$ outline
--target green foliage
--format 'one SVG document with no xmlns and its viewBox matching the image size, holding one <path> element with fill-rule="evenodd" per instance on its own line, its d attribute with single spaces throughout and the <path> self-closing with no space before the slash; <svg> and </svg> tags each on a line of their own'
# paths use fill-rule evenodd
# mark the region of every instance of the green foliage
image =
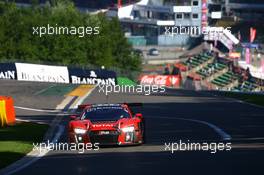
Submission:
<svg viewBox="0 0 264 175">
<path fill-rule="evenodd" d="M 88 65 L 101 66 L 103 65 L 107 68 L 115 67 L 124 71 L 140 71 L 141 60 L 139 56 L 134 54 L 131 52 L 132 48 L 125 38 L 119 23 L 118 19 L 108 19 L 104 14 L 92 15 L 79 12 L 69 0 L 51 0 L 46 5 L 41 7 L 35 4 L 28 8 L 20 8 L 12 3 L 0 3 L 0 61 L 7 60 L 14 60 L 22 62 L 62 64 L 65 65 L 84 66 Z M 86 35 L 83 37 L 79 37 L 79 35 L 68 35 L 64 34 L 58 35 L 44 35 L 40 37 L 39 35 L 33 35 L 33 27 L 38 27 L 47 26 L 48 24 L 53 27 L 58 26 L 69 27 L 99 27 L 100 34 L 96 35 Z"/>
</svg>

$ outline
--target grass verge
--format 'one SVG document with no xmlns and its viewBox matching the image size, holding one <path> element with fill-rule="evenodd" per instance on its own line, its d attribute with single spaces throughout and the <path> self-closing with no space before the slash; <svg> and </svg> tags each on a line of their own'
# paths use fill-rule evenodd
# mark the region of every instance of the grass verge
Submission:
<svg viewBox="0 0 264 175">
<path fill-rule="evenodd" d="M 250 94 L 244 93 L 230 92 L 226 92 L 224 95 L 227 97 L 238 99 L 246 102 L 262 106 L 264 106 L 264 94 Z"/>
<path fill-rule="evenodd" d="M 2 128 L 0 128 L 0 169 L 1 169 L 18 160 L 24 156 L 33 149 L 33 143 L 38 143 L 42 141 L 44 135 L 48 128 L 48 125 L 37 124 L 31 123 L 17 123 L 17 124 L 13 126 L 9 126 Z"/>
<path fill-rule="evenodd" d="M 128 78 L 124 77 L 118 77 L 117 79 L 118 85 L 124 85 L 131 86 L 135 86 L 136 84 L 134 81 Z"/>
</svg>

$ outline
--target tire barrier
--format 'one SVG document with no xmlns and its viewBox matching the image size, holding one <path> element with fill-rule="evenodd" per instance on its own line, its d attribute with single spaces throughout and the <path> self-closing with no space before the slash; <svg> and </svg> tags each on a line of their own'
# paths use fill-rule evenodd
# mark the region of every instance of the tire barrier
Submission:
<svg viewBox="0 0 264 175">
<path fill-rule="evenodd" d="M 3 127 L 6 125 L 10 125 L 14 124 L 16 119 L 15 114 L 14 103 L 12 97 L 8 97 L 0 96 L 0 126 Z"/>
</svg>

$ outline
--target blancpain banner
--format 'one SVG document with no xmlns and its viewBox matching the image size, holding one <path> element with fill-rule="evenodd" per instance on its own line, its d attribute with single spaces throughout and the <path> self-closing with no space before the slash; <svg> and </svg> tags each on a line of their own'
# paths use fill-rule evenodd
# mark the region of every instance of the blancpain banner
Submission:
<svg viewBox="0 0 264 175">
<path fill-rule="evenodd" d="M 63 66 L 53 66 L 43 65 L 33 64 L 19 63 L 15 63 L 17 71 L 17 79 L 21 81 L 32 81 L 43 82 L 62 83 L 69 83 L 69 75 L 67 67 Z"/>
<path fill-rule="evenodd" d="M 115 85 L 116 83 L 116 74 L 114 71 L 99 69 L 88 69 L 72 68 L 68 68 L 69 73 L 70 77 L 70 82 L 73 84 L 90 84 L 95 85 L 99 84 L 108 85 Z"/>
<path fill-rule="evenodd" d="M 94 85 L 98 84 L 109 85 L 113 85 L 117 84 L 114 82 L 116 82 L 115 78 L 109 78 L 105 79 L 97 78 L 88 78 L 75 76 L 71 76 L 72 85 L 73 84 L 90 84 Z"/>
<path fill-rule="evenodd" d="M 11 63 L 0 63 L 0 79 L 16 79 L 16 69 L 15 64 Z"/>
<path fill-rule="evenodd" d="M 15 71 L 8 71 L 10 70 L 6 71 L 1 71 L 0 69 L 0 79 L 15 79 Z"/>
</svg>

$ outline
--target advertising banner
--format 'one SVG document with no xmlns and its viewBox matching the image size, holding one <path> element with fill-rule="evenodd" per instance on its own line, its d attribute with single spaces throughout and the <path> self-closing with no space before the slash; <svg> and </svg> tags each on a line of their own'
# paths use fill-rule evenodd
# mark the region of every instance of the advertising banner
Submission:
<svg viewBox="0 0 264 175">
<path fill-rule="evenodd" d="M 246 55 L 245 56 L 247 65 L 248 64 L 250 64 L 250 49 L 248 48 L 246 48 Z"/>
<path fill-rule="evenodd" d="M 202 31 L 206 30 L 205 29 L 205 26 L 206 28 L 208 24 L 207 13 L 208 10 L 207 5 L 207 0 L 202 0 L 202 18 L 201 16 L 202 22 Z"/>
<path fill-rule="evenodd" d="M 69 83 L 69 77 L 68 68 L 65 66 L 55 66 L 43 65 L 33 64 L 19 63 L 15 63 L 15 64 L 17 71 L 17 79 L 20 81 L 31 81 L 42 82 L 61 83 Z"/>
<path fill-rule="evenodd" d="M 181 79 L 179 75 L 145 75 L 140 78 L 140 84 L 143 85 L 154 85 L 170 87 L 179 87 L 181 83 Z"/>
<path fill-rule="evenodd" d="M 250 42 L 253 43 L 256 37 L 256 31 L 257 33 L 256 29 L 252 28 L 250 28 Z"/>
<path fill-rule="evenodd" d="M 68 68 L 69 74 L 69 78 L 71 83 L 74 84 L 88 84 L 95 85 L 99 84 L 110 85 L 114 85 L 117 83 L 116 74 L 114 71 L 111 71 L 103 69 L 91 70 L 93 69 L 87 70 L 89 69 L 72 68 Z"/>
<path fill-rule="evenodd" d="M 18 78 L 16 76 L 16 69 L 15 64 L 11 63 L 0 63 L 0 79 L 14 79 Z"/>
</svg>

